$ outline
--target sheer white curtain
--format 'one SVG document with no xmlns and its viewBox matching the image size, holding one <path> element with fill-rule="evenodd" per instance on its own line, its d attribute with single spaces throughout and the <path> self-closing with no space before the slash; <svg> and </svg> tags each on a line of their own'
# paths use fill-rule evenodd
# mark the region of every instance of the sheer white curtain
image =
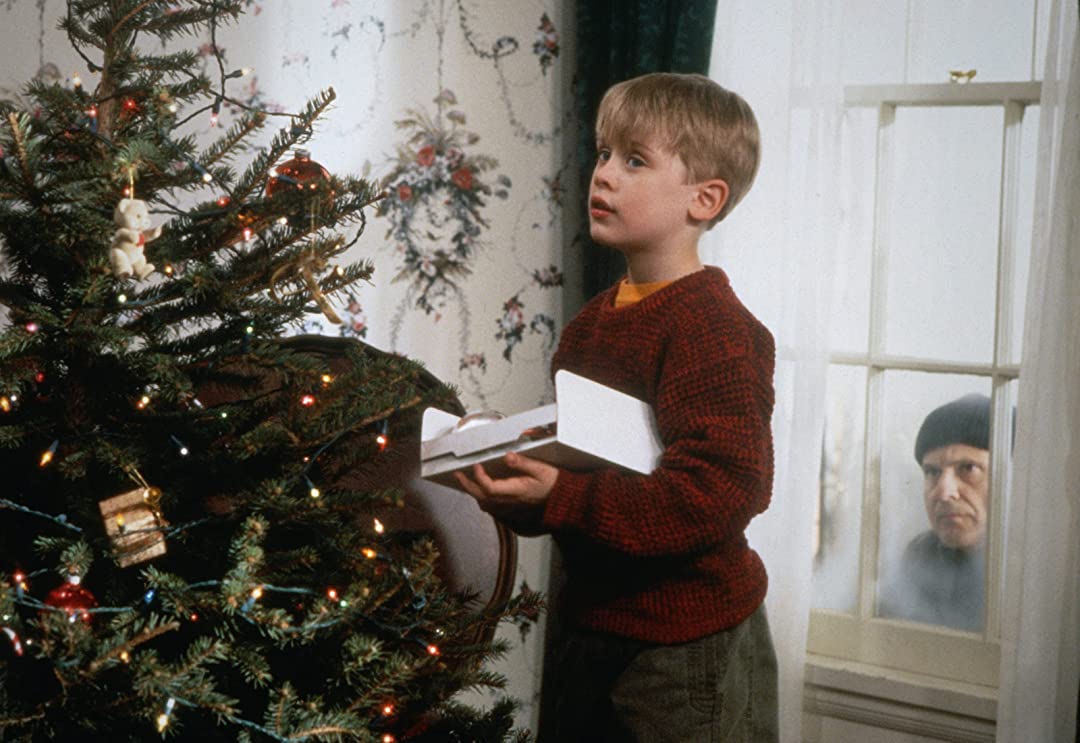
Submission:
<svg viewBox="0 0 1080 743">
<path fill-rule="evenodd" d="M 716 21 L 711 77 L 744 95 L 757 112 L 763 135 L 763 161 L 756 185 L 744 203 L 707 238 L 704 258 L 725 268 L 742 300 L 772 329 L 777 339 L 776 475 L 772 507 L 751 526 L 751 542 L 764 555 L 770 574 L 768 607 L 781 666 L 781 729 L 784 742 L 800 740 L 802 687 L 811 579 L 811 541 L 824 412 L 823 404 L 832 276 L 845 261 L 840 162 L 842 25 L 838 16 L 840 0 L 727 0 Z M 1072 743 L 1076 724 L 1080 636 L 1080 384 L 1080 57 L 1077 46 L 1077 9 L 1074 0 L 1053 0 L 1048 35 L 1039 150 L 1039 181 L 1018 408 L 1012 495 L 1008 517 L 998 741 Z"/>
<path fill-rule="evenodd" d="M 1075 0 L 1056 0 L 1052 5 L 1043 88 L 1035 224 L 1025 324 L 1023 367 L 1018 398 L 1013 494 L 1009 515 L 997 740 L 1009 743 L 1072 743 L 1075 739 L 1080 663 L 1080 309 L 1080 51 L 1077 44 L 1077 6 Z"/>
<path fill-rule="evenodd" d="M 767 608 L 780 664 L 781 741 L 800 741 L 803 675 L 810 601 L 812 534 L 824 419 L 825 372 L 832 271 L 826 268 L 836 265 L 840 230 L 839 134 L 842 109 L 840 25 L 836 0 L 728 0 L 717 15 L 710 76 L 747 99 L 759 119 L 763 145 L 761 168 L 753 190 L 726 221 L 708 234 L 703 258 L 726 269 L 738 296 L 775 334 L 778 351 L 776 378 L 777 402 L 773 420 L 776 466 L 772 504 L 767 512 L 752 523 L 748 538 L 766 562 L 770 578 Z"/>
</svg>

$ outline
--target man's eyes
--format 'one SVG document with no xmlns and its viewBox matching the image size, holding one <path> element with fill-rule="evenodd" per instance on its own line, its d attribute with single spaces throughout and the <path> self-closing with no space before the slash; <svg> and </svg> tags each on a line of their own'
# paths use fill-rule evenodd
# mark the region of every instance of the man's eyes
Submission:
<svg viewBox="0 0 1080 743">
<path fill-rule="evenodd" d="M 961 463 L 958 467 L 958 472 L 964 475 L 973 475 L 981 472 L 983 468 L 978 463 Z"/>
<path fill-rule="evenodd" d="M 984 468 L 977 463 L 960 462 L 952 466 L 957 476 L 968 477 L 982 473 Z M 938 479 L 942 474 L 942 468 L 930 466 L 923 466 L 923 472 L 925 479 Z"/>
</svg>

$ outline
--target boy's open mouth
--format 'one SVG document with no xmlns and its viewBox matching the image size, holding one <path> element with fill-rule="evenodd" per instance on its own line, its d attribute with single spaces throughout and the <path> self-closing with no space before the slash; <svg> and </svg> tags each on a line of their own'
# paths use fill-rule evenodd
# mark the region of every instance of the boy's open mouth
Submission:
<svg viewBox="0 0 1080 743">
<path fill-rule="evenodd" d="M 597 197 L 595 197 L 590 200 L 590 211 L 594 216 L 598 216 L 615 212 L 612 206 L 602 199 Z"/>
</svg>

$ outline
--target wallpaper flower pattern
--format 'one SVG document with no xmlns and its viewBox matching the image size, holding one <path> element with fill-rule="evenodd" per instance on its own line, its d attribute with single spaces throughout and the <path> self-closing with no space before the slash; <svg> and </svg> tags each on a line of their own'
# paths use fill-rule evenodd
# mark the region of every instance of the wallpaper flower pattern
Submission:
<svg viewBox="0 0 1080 743">
<path fill-rule="evenodd" d="M 399 147 L 394 168 L 388 176 L 389 193 L 381 203 L 379 213 L 391 222 L 386 236 L 396 241 L 396 250 L 401 253 L 402 267 L 395 279 L 410 282 L 409 302 L 429 314 L 461 294 L 461 281 L 471 273 L 473 260 L 484 230 L 490 226 L 483 216 L 487 196 L 493 194 L 507 200 L 511 181 L 504 175 L 497 176 L 495 189 L 482 180 L 480 174 L 497 168 L 497 158 L 480 153 L 466 154 L 468 148 L 477 144 L 480 137 L 461 128 L 466 122 L 466 115 L 458 109 L 444 110 L 458 101 L 451 90 L 443 90 L 433 101 L 439 108 L 434 118 L 420 110 L 408 111 L 409 116 L 396 123 L 410 137 Z"/>
<path fill-rule="evenodd" d="M 374 281 L 334 300 L 340 326 L 314 314 L 300 331 L 352 336 L 423 361 L 436 376 L 456 386 L 466 407 L 514 413 L 553 399 L 548 367 L 562 322 L 564 186 L 574 146 L 561 137 L 569 119 L 570 76 L 563 47 L 572 13 L 554 0 L 248 0 L 248 12 L 238 25 L 219 28 L 215 39 L 204 39 L 203 64 L 216 64 L 209 45 L 216 42 L 232 65 L 252 68 L 252 74 L 229 81 L 229 95 L 243 105 L 285 116 L 331 84 L 339 97 L 307 146 L 313 158 L 336 174 L 362 174 L 383 184 L 386 194 L 353 251 L 375 263 Z M 0 0 L 0 98 L 16 97 L 22 82 L 39 73 L 67 85 L 76 71 L 91 88 L 94 78 L 55 27 L 65 8 L 64 0 Z M 511 671 L 511 692 L 526 701 L 525 723 L 538 693 L 542 634 L 536 632 Z M 214 125 L 227 128 L 239 110 L 225 104 Z M 211 134 L 208 115 L 191 120 L 192 134 Z"/>
</svg>

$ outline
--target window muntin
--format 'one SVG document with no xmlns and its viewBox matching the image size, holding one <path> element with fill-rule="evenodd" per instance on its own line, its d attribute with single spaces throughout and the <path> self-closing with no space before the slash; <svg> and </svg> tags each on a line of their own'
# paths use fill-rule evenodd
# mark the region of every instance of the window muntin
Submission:
<svg viewBox="0 0 1080 743">
<path fill-rule="evenodd" d="M 1022 111 L 1023 124 L 1018 136 L 1019 140 L 1016 168 L 1018 172 L 1013 249 L 1006 271 L 1012 282 L 1012 305 L 1010 309 L 1008 350 L 1003 354 L 1002 362 L 1019 365 L 1021 356 L 1024 315 L 1023 311 L 1029 274 L 1035 205 L 1035 193 L 1038 133 L 1040 126 L 1040 106 L 1028 105 Z"/>
</svg>

